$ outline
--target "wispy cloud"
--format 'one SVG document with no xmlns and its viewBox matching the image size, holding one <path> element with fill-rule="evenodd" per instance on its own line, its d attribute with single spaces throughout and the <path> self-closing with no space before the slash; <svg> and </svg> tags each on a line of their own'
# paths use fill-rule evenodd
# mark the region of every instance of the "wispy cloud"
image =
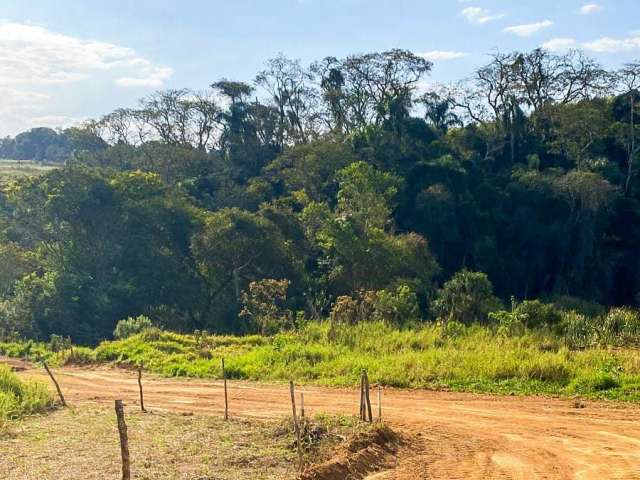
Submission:
<svg viewBox="0 0 640 480">
<path fill-rule="evenodd" d="M 577 47 L 577 40 L 573 38 L 554 38 L 542 44 L 542 48 L 552 51 L 565 51 Z"/>
<path fill-rule="evenodd" d="M 553 51 L 562 51 L 574 48 L 580 48 L 584 50 L 596 53 L 613 53 L 628 52 L 636 50 L 640 50 L 640 32 L 635 32 L 628 36 L 620 38 L 608 37 L 604 37 L 590 41 L 580 42 L 573 38 L 555 38 L 543 43 L 541 47 Z"/>
<path fill-rule="evenodd" d="M 593 3 L 589 3 L 580 7 L 578 11 L 581 15 L 589 15 L 595 13 L 596 13 L 602 10 L 602 8 L 599 4 Z"/>
<path fill-rule="evenodd" d="M 51 100 L 49 93 L 54 86 L 99 80 L 113 81 L 118 87 L 143 87 L 160 88 L 173 72 L 170 68 L 157 65 L 136 53 L 133 49 L 105 42 L 78 38 L 52 31 L 43 27 L 30 24 L 0 21 L 0 91 L 2 100 L 0 108 L 0 134 L 7 134 L 7 128 L 14 130 L 18 125 L 22 128 L 34 126 L 36 121 L 52 121 L 65 117 L 52 112 L 43 113 Z"/>
<path fill-rule="evenodd" d="M 468 54 L 464 52 L 454 51 L 450 51 L 434 50 L 417 54 L 419 56 L 428 60 L 433 61 L 441 61 L 452 60 L 464 57 L 468 55 Z"/>
<path fill-rule="evenodd" d="M 466 19 L 469 23 L 481 25 L 489 22 L 503 18 L 506 15 L 492 13 L 490 10 L 478 7 L 467 7 L 460 12 Z"/>
<path fill-rule="evenodd" d="M 621 38 L 604 37 L 592 41 L 583 43 L 582 47 L 587 50 L 600 53 L 613 53 L 630 51 L 640 49 L 640 35 L 634 35 L 629 37 Z"/>
<path fill-rule="evenodd" d="M 518 25 L 505 28 L 503 32 L 511 33 L 523 37 L 528 37 L 541 30 L 548 28 L 553 25 L 553 22 L 547 19 L 542 21 L 534 23 Z"/>
</svg>

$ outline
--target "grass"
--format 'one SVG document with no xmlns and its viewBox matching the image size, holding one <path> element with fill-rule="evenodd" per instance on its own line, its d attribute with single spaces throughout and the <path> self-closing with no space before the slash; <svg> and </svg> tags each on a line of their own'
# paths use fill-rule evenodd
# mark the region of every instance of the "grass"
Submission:
<svg viewBox="0 0 640 480">
<path fill-rule="evenodd" d="M 13 420 L 31 414 L 42 412 L 52 407 L 53 403 L 53 399 L 48 390 L 43 384 L 31 380 L 25 381 L 20 380 L 10 369 L 8 366 L 0 364 L 0 431 L 5 428 L 8 420 Z"/>
<path fill-rule="evenodd" d="M 279 479 L 296 477 L 297 457 L 290 421 L 232 420 L 226 422 L 219 417 L 160 413 L 143 414 L 136 409 L 126 409 L 132 476 L 141 479 L 200 479 L 235 480 L 239 478 Z M 115 415 L 112 408 L 93 405 L 84 405 L 79 409 L 69 408 L 16 424 L 12 431 L 0 439 L 0 479 L 22 479 L 63 478 L 68 480 L 113 479 L 120 478 L 120 454 Z M 350 422 L 336 417 L 320 417 L 314 423 L 314 432 L 321 431 L 326 433 L 314 437 L 312 449 L 306 453 L 309 461 L 321 460 L 335 443 L 336 434 L 349 436 L 365 426 L 352 427 Z"/>
<path fill-rule="evenodd" d="M 575 350 L 567 348 L 563 339 L 549 332 L 528 330 L 517 336 L 503 336 L 491 328 L 479 326 L 464 327 L 443 338 L 440 327 L 430 324 L 414 328 L 398 329 L 382 323 L 364 323 L 354 326 L 337 325 L 325 322 L 309 324 L 296 332 L 282 333 L 271 337 L 253 336 L 240 337 L 204 335 L 185 335 L 153 329 L 123 340 L 104 342 L 94 349 L 79 348 L 59 354 L 48 353 L 44 344 L 0 343 L 0 354 L 27 357 L 37 352 L 60 364 L 75 361 L 80 363 L 103 362 L 142 364 L 150 371 L 166 376 L 217 378 L 221 377 L 220 358 L 224 357 L 229 378 L 268 381 L 289 381 L 335 386 L 357 386 L 361 369 L 367 369 L 371 382 L 399 388 L 422 388 L 505 394 L 538 394 L 568 396 L 577 395 L 593 398 L 632 401 L 640 401 L 640 355 L 637 349 L 609 348 L 603 347 Z"/>
</svg>

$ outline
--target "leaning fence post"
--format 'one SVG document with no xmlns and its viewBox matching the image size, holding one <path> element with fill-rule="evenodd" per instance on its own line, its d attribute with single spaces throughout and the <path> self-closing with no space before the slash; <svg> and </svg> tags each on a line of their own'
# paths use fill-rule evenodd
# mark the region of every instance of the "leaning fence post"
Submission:
<svg viewBox="0 0 640 480">
<path fill-rule="evenodd" d="M 43 365 L 46 371 L 54 384 L 58 394 L 61 402 L 64 407 L 68 406 L 67 405 L 61 390 L 58 383 L 49 368 L 46 362 L 43 359 Z"/>
<path fill-rule="evenodd" d="M 142 412 L 146 412 L 146 410 L 144 406 L 143 391 L 142 384 L 142 365 L 138 365 L 138 380 L 139 390 L 140 402 L 141 410 Z"/>
<path fill-rule="evenodd" d="M 224 421 L 228 420 L 228 404 L 227 383 L 224 358 L 222 358 L 221 361 L 222 374 L 223 378 L 224 388 Z"/>
<path fill-rule="evenodd" d="M 303 457 L 301 443 L 301 437 L 300 428 L 297 417 L 295 399 L 295 389 L 293 381 L 290 381 L 290 390 L 292 409 L 294 428 L 296 436 L 297 442 L 297 448 L 299 459 L 299 467 L 301 471 L 303 467 Z"/>
<path fill-rule="evenodd" d="M 122 400 L 115 400 L 115 410 L 116 414 L 120 441 L 122 462 L 122 480 L 130 480 L 130 461 L 128 445 L 127 427 L 125 421 L 123 405 Z"/>
<path fill-rule="evenodd" d="M 304 397 L 304 393 L 302 392 L 300 393 L 301 411 L 301 418 L 303 419 L 305 418 L 305 414 Z"/>
</svg>

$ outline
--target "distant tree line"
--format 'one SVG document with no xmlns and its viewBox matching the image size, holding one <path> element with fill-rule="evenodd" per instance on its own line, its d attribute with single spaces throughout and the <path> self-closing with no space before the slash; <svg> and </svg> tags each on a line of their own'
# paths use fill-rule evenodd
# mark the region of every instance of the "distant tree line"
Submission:
<svg viewBox="0 0 640 480">
<path fill-rule="evenodd" d="M 357 319 L 362 305 L 372 305 L 370 314 L 398 320 L 401 312 L 418 311 L 421 318 L 436 317 L 447 299 L 438 296 L 438 287 L 459 271 L 484 272 L 499 300 L 578 296 L 608 305 L 632 305 L 640 303 L 640 202 L 638 122 L 640 63 L 609 72 L 577 50 L 561 55 L 538 49 L 530 52 L 498 53 L 463 82 L 422 91 L 418 88 L 433 65 L 405 49 L 321 60 L 308 66 L 282 56 L 269 60 L 251 83 L 221 79 L 204 91 L 174 90 L 156 92 L 141 100 L 138 108 L 120 109 L 62 133 L 39 128 L 0 142 L 0 156 L 65 161 L 65 167 L 45 175 L 9 183 L 0 193 L 0 259 L 5 267 L 0 275 L 0 332 L 34 336 L 65 334 L 87 343 L 110 335 L 117 320 L 145 314 L 159 325 L 180 330 L 248 331 L 273 329 L 253 322 L 255 308 L 265 308 L 265 291 L 300 316 L 275 315 L 273 325 L 295 325 L 299 318 L 322 318 L 334 313 Z"/>
</svg>

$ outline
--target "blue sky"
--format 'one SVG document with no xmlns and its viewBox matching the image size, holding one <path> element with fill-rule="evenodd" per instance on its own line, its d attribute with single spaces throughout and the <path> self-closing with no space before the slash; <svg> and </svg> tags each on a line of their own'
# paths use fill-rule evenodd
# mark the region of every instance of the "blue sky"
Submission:
<svg viewBox="0 0 640 480">
<path fill-rule="evenodd" d="M 328 55 L 339 56 L 399 47 L 426 55 L 436 63 L 430 81 L 444 82 L 461 78 L 486 61 L 486 54 L 497 48 L 506 51 L 544 46 L 550 49 L 581 48 L 610 68 L 640 58 L 640 0 L 322 0 L 184 0 L 180 2 L 160 0 L 112 0 L 108 2 L 89 0 L 0 0 L 0 137 L 38 125 L 57 126 L 100 115 L 118 107 L 135 105 L 136 99 L 156 89 L 186 87 L 200 89 L 222 77 L 251 80 L 265 60 L 281 52 L 306 63 Z"/>
</svg>

